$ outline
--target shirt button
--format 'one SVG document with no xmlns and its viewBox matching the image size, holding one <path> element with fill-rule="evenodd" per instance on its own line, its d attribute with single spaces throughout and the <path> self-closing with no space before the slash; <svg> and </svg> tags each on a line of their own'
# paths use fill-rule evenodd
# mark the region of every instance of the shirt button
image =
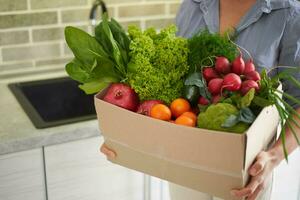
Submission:
<svg viewBox="0 0 300 200">
<path fill-rule="evenodd" d="M 270 9 L 266 8 L 262 8 L 262 11 L 268 13 L 270 13 Z"/>
</svg>

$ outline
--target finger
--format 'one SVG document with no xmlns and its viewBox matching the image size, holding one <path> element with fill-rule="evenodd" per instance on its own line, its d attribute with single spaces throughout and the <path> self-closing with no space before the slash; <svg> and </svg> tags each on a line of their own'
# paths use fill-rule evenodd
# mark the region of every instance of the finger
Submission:
<svg viewBox="0 0 300 200">
<path fill-rule="evenodd" d="M 255 200 L 258 196 L 263 189 L 264 191 L 264 187 L 262 183 L 261 185 L 258 186 L 254 193 L 247 198 L 247 200 Z"/>
<path fill-rule="evenodd" d="M 255 163 L 251 166 L 249 170 L 249 174 L 252 176 L 255 176 L 262 172 L 267 162 L 267 161 L 266 157 L 265 152 L 261 152 L 257 157 L 257 159 Z"/>
<path fill-rule="evenodd" d="M 256 190 L 258 187 L 262 182 L 261 179 L 262 181 L 261 177 L 255 177 L 255 178 L 251 180 L 251 181 L 246 187 L 239 190 L 232 190 L 231 193 L 233 196 L 240 197 L 247 197 L 253 195 L 253 194 Z"/>
<path fill-rule="evenodd" d="M 116 157 L 116 153 L 112 150 L 108 148 L 106 144 L 103 144 L 100 149 L 101 152 L 106 155 L 108 159 L 114 159 Z"/>
</svg>

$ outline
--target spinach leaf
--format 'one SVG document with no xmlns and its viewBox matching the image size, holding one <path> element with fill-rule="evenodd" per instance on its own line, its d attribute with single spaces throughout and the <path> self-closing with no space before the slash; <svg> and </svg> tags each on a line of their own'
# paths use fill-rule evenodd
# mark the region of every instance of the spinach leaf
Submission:
<svg viewBox="0 0 300 200">
<path fill-rule="evenodd" d="M 89 71 L 91 70 L 95 61 L 95 59 L 100 60 L 107 63 L 113 64 L 109 58 L 108 54 L 104 51 L 102 46 L 99 44 L 95 38 L 91 36 L 87 33 L 77 28 L 69 26 L 65 28 L 65 35 L 66 41 L 69 47 L 72 51 L 75 57 L 76 58 L 82 63 L 82 67 L 85 67 L 86 70 Z"/>
<path fill-rule="evenodd" d="M 193 72 L 195 73 L 190 74 L 185 81 L 184 85 L 188 85 L 192 86 L 193 85 L 198 87 L 200 92 L 200 95 L 209 100 L 211 99 L 211 94 L 210 94 L 206 85 L 206 83 L 202 75 L 198 72 Z"/>
<path fill-rule="evenodd" d="M 249 124 L 251 124 L 255 121 L 256 117 L 253 113 L 250 108 L 246 107 L 244 108 L 242 108 L 239 113 L 239 121 L 242 122 Z"/>
<path fill-rule="evenodd" d="M 83 90 L 86 94 L 93 94 L 98 92 L 102 90 L 107 87 L 110 83 L 111 82 L 104 82 L 97 81 L 93 82 L 85 83 L 81 85 L 79 85 L 79 88 Z"/>
<path fill-rule="evenodd" d="M 79 82 L 83 83 L 88 82 L 89 78 L 89 73 L 88 73 L 82 69 L 80 65 L 79 65 L 73 61 L 69 63 L 65 66 L 66 71 L 71 78 Z"/>
<path fill-rule="evenodd" d="M 244 108 L 242 108 L 237 115 L 230 115 L 227 119 L 222 125 L 223 128 L 229 128 L 233 127 L 239 123 L 240 122 L 246 123 L 247 124 L 251 124 L 255 121 L 256 117 L 253 113 L 250 108 L 246 107 Z"/>
<path fill-rule="evenodd" d="M 129 37 L 124 30 L 117 21 L 112 18 L 111 21 L 110 23 L 109 21 L 109 26 L 113 35 L 115 39 L 121 47 L 121 48 L 127 52 L 129 52 L 129 50 L 130 42 L 131 42 Z"/>
<path fill-rule="evenodd" d="M 110 50 L 110 54 L 114 61 L 116 69 L 117 69 L 124 79 L 126 76 L 126 71 L 125 64 L 122 57 L 121 51 L 120 51 L 118 43 L 115 40 L 109 26 L 108 18 L 107 14 L 104 14 L 102 18 L 103 18 L 103 21 L 101 23 L 101 32 L 97 34 L 101 34 L 105 39 L 105 44 L 109 45 L 111 46 L 106 48 L 111 48 Z"/>
</svg>

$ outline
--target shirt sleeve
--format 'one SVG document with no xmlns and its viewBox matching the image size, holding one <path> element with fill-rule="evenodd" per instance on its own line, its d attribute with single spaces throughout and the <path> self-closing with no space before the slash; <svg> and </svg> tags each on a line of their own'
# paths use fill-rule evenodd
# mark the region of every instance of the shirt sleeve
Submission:
<svg viewBox="0 0 300 200">
<path fill-rule="evenodd" d="M 279 59 L 278 66 L 291 66 L 300 68 L 300 7 L 299 9 L 292 13 L 286 24 L 285 30 L 281 41 L 281 47 L 279 55 Z M 289 81 L 285 80 L 282 80 L 283 88 L 285 92 L 293 96 L 298 99 L 300 99 L 300 89 L 295 86 L 294 84 Z M 287 99 L 285 99 L 286 102 L 290 104 L 293 108 L 297 108 L 300 107 L 300 105 L 297 104 Z M 293 74 L 294 78 L 296 78 L 296 80 L 300 81 L 300 72 Z M 284 70 L 284 68 L 279 68 L 279 72 Z"/>
</svg>

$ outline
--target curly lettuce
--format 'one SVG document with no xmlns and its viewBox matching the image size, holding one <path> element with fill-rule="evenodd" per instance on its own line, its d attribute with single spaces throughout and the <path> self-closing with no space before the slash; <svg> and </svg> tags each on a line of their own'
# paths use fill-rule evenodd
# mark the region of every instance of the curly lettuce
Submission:
<svg viewBox="0 0 300 200">
<path fill-rule="evenodd" d="M 164 29 L 158 34 L 154 28 L 149 28 L 143 32 L 138 28 L 134 26 L 130 26 L 128 31 L 131 39 L 130 52 L 131 61 L 128 65 L 128 79 L 127 81 L 132 88 L 138 93 L 141 100 L 159 99 L 168 104 L 173 100 L 181 96 L 183 85 L 183 79 L 189 69 L 188 62 L 187 64 L 189 50 L 187 40 L 183 38 L 176 37 L 176 26 L 170 26 Z"/>
</svg>

